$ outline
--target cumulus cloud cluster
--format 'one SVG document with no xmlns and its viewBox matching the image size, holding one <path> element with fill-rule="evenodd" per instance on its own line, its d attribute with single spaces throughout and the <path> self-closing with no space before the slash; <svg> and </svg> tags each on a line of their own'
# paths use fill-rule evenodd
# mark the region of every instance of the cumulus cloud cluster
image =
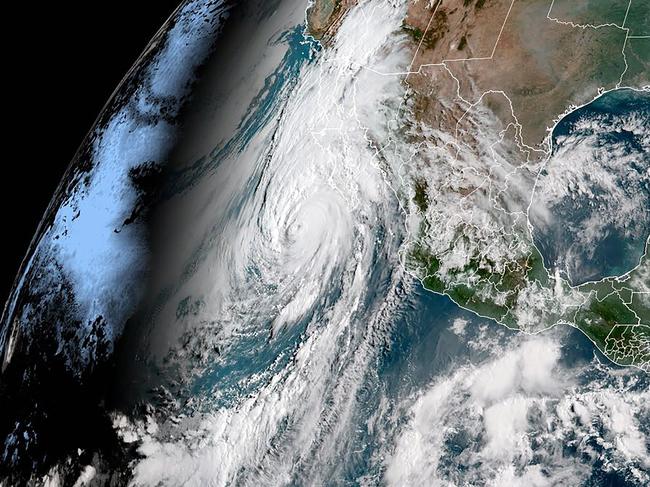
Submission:
<svg viewBox="0 0 650 487">
<path fill-rule="evenodd" d="M 549 486 L 563 484 L 578 485 L 597 473 L 598 468 L 618 472 L 624 478 L 641 483 L 650 480 L 650 454 L 642 423 L 648 418 L 650 394 L 645 378 L 632 373 L 614 373 L 594 361 L 578 370 L 571 370 L 563 365 L 559 343 L 556 336 L 516 339 L 504 348 L 497 347 L 491 358 L 480 364 L 462 366 L 434 383 L 415 398 L 406 400 L 408 423 L 398 430 L 394 447 L 386 463 L 386 477 L 390 485 L 520 485 Z"/>
<path fill-rule="evenodd" d="M 531 219 L 546 247 L 552 250 L 554 261 L 549 264 L 560 269 L 575 282 L 582 282 L 590 278 L 607 275 L 613 271 L 601 262 L 609 259 L 609 267 L 621 266 L 634 267 L 643 253 L 645 240 L 650 232 L 650 160 L 650 136 L 647 130 L 650 114 L 641 104 L 637 111 L 631 110 L 619 115 L 586 113 L 575 121 L 566 123 L 567 132 L 556 139 L 553 153 L 538 180 L 531 208 Z M 614 245 L 618 249 L 613 256 L 607 252 L 607 247 Z"/>
</svg>

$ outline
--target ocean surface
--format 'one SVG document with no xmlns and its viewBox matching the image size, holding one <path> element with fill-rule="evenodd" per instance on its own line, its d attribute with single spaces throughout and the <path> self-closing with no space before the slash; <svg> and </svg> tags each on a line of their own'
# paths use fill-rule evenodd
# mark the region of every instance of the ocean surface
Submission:
<svg viewBox="0 0 650 487">
<path fill-rule="evenodd" d="M 648 147 L 650 120 L 650 92 L 620 89 L 605 93 L 591 102 L 569 113 L 557 123 L 552 134 L 552 153 L 540 178 L 540 186 L 533 200 L 531 218 L 535 227 L 534 238 L 549 268 L 557 267 L 574 285 L 608 276 L 623 274 L 637 265 L 643 253 L 650 230 L 650 214 L 647 210 L 650 199 L 650 153 Z M 545 209 L 546 215 L 536 214 L 536 204 Z"/>
</svg>

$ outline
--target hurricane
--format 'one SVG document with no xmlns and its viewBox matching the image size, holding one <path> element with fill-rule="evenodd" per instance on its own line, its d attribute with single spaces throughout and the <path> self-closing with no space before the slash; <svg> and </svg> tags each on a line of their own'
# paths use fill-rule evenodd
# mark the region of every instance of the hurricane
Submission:
<svg viewBox="0 0 650 487">
<path fill-rule="evenodd" d="M 54 457 L 43 460 L 35 483 L 87 485 L 272 485 L 487 485 L 645 485 L 650 481 L 647 311 L 648 302 L 647 241 L 647 90 L 617 85 L 566 111 L 552 112 L 549 126 L 523 110 L 518 96 L 539 96 L 540 87 L 482 87 L 485 62 L 498 62 L 499 48 L 515 50 L 508 22 L 528 26 L 530 11 L 518 12 L 519 2 L 434 2 L 397 0 L 253 2 L 245 6 L 197 0 L 180 9 L 152 64 L 177 73 L 154 92 L 176 100 L 174 115 L 155 122 L 140 116 L 124 129 L 122 145 L 151 139 L 138 124 L 149 123 L 165 144 L 116 159 L 122 179 L 110 180 L 111 169 L 89 173 L 113 189 L 110 225 L 79 205 L 61 212 L 72 237 L 107 235 L 121 246 L 93 249 L 90 260 L 52 257 L 53 266 L 70 279 L 69 307 L 48 294 L 47 306 L 94 325 L 84 332 L 108 338 L 110 353 L 92 343 L 53 338 L 53 348 L 72 357 L 65 365 L 92 393 L 93 426 Z M 19 415 L 3 454 L 21 466 L 21 433 L 27 445 L 40 445 L 34 426 Z M 133 167 L 152 172 L 154 189 L 146 202 L 129 185 L 141 175 Z M 32 310 L 32 300 L 21 312 L 5 311 L 17 330 Z M 124 94 L 125 106 L 133 107 L 151 99 L 137 91 Z M 105 196 L 104 186 L 88 184 L 79 198 Z M 474 37 L 451 28 L 455 18 L 464 29 L 480 29 Z M 579 28 L 552 17 L 545 16 L 554 28 Z M 17 287 L 41 289 L 26 276 Z"/>
<path fill-rule="evenodd" d="M 286 78 L 284 87 L 276 87 L 274 114 L 257 134 L 216 152 L 218 157 L 205 161 L 207 175 L 165 204 L 191 215 L 192 243 L 201 242 L 197 247 L 183 245 L 187 234 L 174 242 L 174 261 L 184 263 L 160 285 L 167 292 L 165 304 L 152 313 L 154 343 L 172 327 L 179 336 L 167 352 L 174 356 L 174 363 L 163 367 L 183 370 L 184 387 L 201 392 L 192 397 L 190 413 L 185 406 L 171 408 L 176 416 L 158 425 L 155 414 L 135 425 L 118 415 L 114 420 L 123 437 L 141 438 L 143 459 L 135 467 L 134 484 L 179 483 L 283 483 L 302 478 L 327 480 L 334 473 L 318 466 L 324 462 L 333 464 L 355 420 L 356 397 L 387 339 L 406 279 L 397 254 L 405 231 L 401 211 L 380 157 L 378 143 L 388 138 L 392 102 L 403 92 L 398 80 L 375 73 L 403 69 L 408 53 L 391 47 L 402 39 L 397 28 L 404 8 L 387 3 L 362 5 L 341 27 L 344 34 L 315 62 L 306 57 L 297 81 L 278 71 L 271 76 Z M 168 442 L 165 436 L 189 427 L 188 441 Z M 300 35 L 293 49 L 314 49 L 313 41 Z M 167 282 L 179 283 L 170 293 Z M 165 465 L 175 465 L 173 472 L 160 467 Z M 261 115 L 248 113 L 249 121 Z"/>
</svg>

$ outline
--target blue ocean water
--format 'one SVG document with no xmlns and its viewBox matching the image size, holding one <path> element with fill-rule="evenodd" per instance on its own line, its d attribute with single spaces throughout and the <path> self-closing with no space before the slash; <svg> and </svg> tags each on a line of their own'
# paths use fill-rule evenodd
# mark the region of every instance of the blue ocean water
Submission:
<svg viewBox="0 0 650 487">
<path fill-rule="evenodd" d="M 298 82 L 301 71 L 305 65 L 315 60 L 315 55 L 320 49 L 320 44 L 312 38 L 305 35 L 305 24 L 280 33 L 275 40 L 275 44 L 283 44 L 287 46 L 287 51 L 277 67 L 265 80 L 262 88 L 252 101 L 236 130 L 231 138 L 224 143 L 216 145 L 206 156 L 200 158 L 178 172 L 170 171 L 172 183 L 167 191 L 168 196 L 184 191 L 203 179 L 207 172 L 215 170 L 225 158 L 232 154 L 243 151 L 254 136 L 274 118 L 278 116 L 278 111 L 284 104 L 290 91 Z"/>
<path fill-rule="evenodd" d="M 210 407 L 226 405 L 255 388 L 263 377 L 286 366 L 292 357 L 291 353 L 301 341 L 301 337 L 317 310 L 313 310 L 290 327 L 281 328 L 276 336 L 271 336 L 274 316 L 267 316 L 267 323 L 255 324 L 237 340 L 220 362 L 211 366 L 194 381 L 192 395 L 206 395 L 215 390 L 227 391 Z M 289 91 L 298 81 L 302 68 L 314 59 L 314 55 L 319 49 L 319 43 L 304 35 L 305 25 L 299 25 L 292 29 L 280 33 L 275 42 L 286 45 L 287 51 L 277 68 L 265 79 L 264 86 L 254 99 L 233 137 L 225 145 L 215 147 L 208 158 L 198 161 L 191 169 L 189 184 L 203 176 L 204 172 L 213 169 L 232 152 L 241 152 L 254 137 L 277 116 L 285 102 Z M 242 199 L 259 198 L 261 172 L 257 178 L 251 178 L 249 189 L 241 194 Z M 327 301 L 335 301 L 340 290 L 333 287 L 320 305 L 320 309 L 327 308 Z M 251 280 L 257 279 L 255 267 L 249 270 Z M 258 380 L 246 380 L 258 376 Z M 241 208 L 241 203 L 233 207 Z"/>
<path fill-rule="evenodd" d="M 376 453 L 382 451 L 389 438 L 384 435 L 393 428 L 399 429 L 409 419 L 399 407 L 403 401 L 417 397 L 438 381 L 453 375 L 455 369 L 465 366 L 471 367 L 494 359 L 491 350 L 478 348 L 475 344 L 486 338 L 500 345 L 522 342 L 531 337 L 506 328 L 489 319 L 482 318 L 456 305 L 448 297 L 430 292 L 416 282 L 392 325 L 392 333 L 377 359 L 375 371 L 370 374 L 357 402 L 359 406 L 356 415 L 354 435 L 346 449 L 343 471 L 337 485 L 356 485 L 360 477 L 379 479 L 383 476 L 382 465 L 377 462 Z M 546 332 L 550 337 L 559 333 L 563 336 L 559 365 L 566 370 L 587 364 L 596 354 L 601 360 L 607 361 L 582 333 L 572 328 L 562 328 Z M 465 447 L 463 438 L 457 437 L 447 446 L 451 455 L 461 455 Z M 452 329 L 455 320 L 466 323 L 461 333 Z M 383 418 L 379 423 L 373 423 L 378 411 L 385 407 Z M 624 485 L 614 479 L 612 486 Z M 599 379 L 586 376 L 586 381 Z"/>
<path fill-rule="evenodd" d="M 633 90 L 625 88 L 608 92 L 565 116 L 556 126 L 552 134 L 552 153 L 548 164 L 553 165 L 560 158 L 573 156 L 572 150 L 591 150 L 590 157 L 599 164 L 626 165 L 616 169 L 627 177 L 621 182 L 623 193 L 638 204 L 650 195 L 650 154 L 647 150 L 647 133 L 639 133 L 638 125 L 650 127 L 650 92 Z M 554 267 L 557 262 L 563 272 L 562 263 L 572 268 L 567 278 L 575 285 L 588 281 L 625 273 L 637 265 L 643 253 L 650 228 L 650 215 L 628 222 L 615 221 L 616 225 L 609 225 L 602 235 L 592 241 L 587 249 L 580 247 L 580 233 L 588 231 L 593 222 L 600 219 L 598 212 L 607 206 L 601 203 L 611 196 L 605 187 L 593 186 L 594 198 L 586 198 L 575 192 L 551 208 L 554 223 L 548 228 L 535 224 L 534 239 L 544 258 L 547 267 Z M 573 181 L 567 180 L 565 184 L 570 185 Z M 633 120 L 634 126 L 626 123 Z M 548 173 L 543 170 L 542 178 Z"/>
</svg>

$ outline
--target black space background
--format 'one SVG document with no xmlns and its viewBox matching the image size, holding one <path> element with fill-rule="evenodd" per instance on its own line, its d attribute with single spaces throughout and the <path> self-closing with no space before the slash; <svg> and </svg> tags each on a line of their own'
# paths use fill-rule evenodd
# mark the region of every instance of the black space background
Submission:
<svg viewBox="0 0 650 487">
<path fill-rule="evenodd" d="M 3 6 L 5 67 L 3 78 L 8 84 L 3 91 L 4 160 L 1 166 L 0 204 L 2 236 L 0 247 L 0 310 L 4 305 L 18 269 L 38 224 L 63 173 L 108 98 L 152 37 L 178 5 L 181 0 L 131 0 L 85 1 L 20 3 Z"/>
</svg>

